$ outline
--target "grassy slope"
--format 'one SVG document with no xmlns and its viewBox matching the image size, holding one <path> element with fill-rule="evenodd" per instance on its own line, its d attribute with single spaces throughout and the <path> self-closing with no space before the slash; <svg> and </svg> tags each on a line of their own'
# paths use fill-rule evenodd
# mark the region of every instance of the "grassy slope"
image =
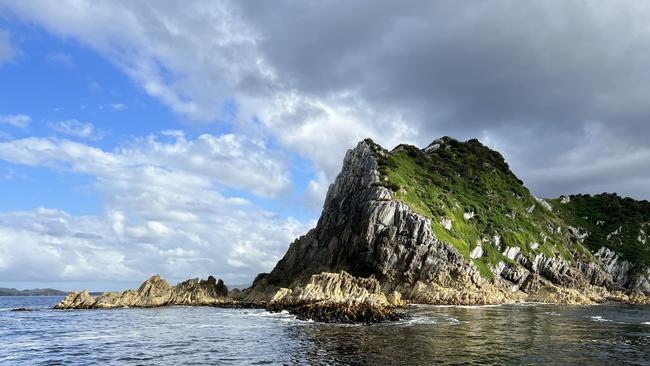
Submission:
<svg viewBox="0 0 650 366">
<path fill-rule="evenodd" d="M 563 220 L 554 213 L 542 207 L 511 171 L 500 154 L 484 146 L 477 140 L 460 142 L 447 137 L 436 141 L 441 145 L 437 150 L 426 153 L 414 146 L 402 145 L 390 153 L 375 144 L 375 154 L 379 162 L 379 169 L 383 176 L 382 184 L 396 192 L 396 199 L 404 202 L 415 211 L 431 219 L 433 232 L 442 240 L 450 243 L 469 259 L 469 254 L 479 240 L 483 241 L 483 257 L 473 260 L 484 276 L 491 277 L 487 264 L 494 265 L 500 261 L 511 261 L 496 248 L 492 238 L 496 235 L 500 237 L 502 246 L 519 247 L 523 253 L 531 257 L 540 252 L 550 256 L 559 255 L 570 261 L 577 256 L 590 256 L 588 250 L 579 243 L 571 240 Z M 453 222 L 451 231 L 442 226 L 442 218 L 450 218 Z M 468 220 L 462 215 L 473 211 L 477 216 Z M 531 243 L 539 243 L 537 250 L 531 247 Z M 532 212 L 527 211 L 534 205 Z"/>
<path fill-rule="evenodd" d="M 573 226 L 582 228 L 590 234 L 584 241 L 591 251 L 596 251 L 604 246 L 616 251 L 622 258 L 638 264 L 644 267 L 650 267 L 650 241 L 648 237 L 650 233 L 650 201 L 637 201 L 630 198 L 623 198 L 615 194 L 601 194 L 596 196 L 584 195 L 572 195 L 568 203 L 562 204 L 560 199 L 549 200 L 554 208 L 567 223 Z M 620 229 L 620 234 L 611 234 Z"/>
</svg>

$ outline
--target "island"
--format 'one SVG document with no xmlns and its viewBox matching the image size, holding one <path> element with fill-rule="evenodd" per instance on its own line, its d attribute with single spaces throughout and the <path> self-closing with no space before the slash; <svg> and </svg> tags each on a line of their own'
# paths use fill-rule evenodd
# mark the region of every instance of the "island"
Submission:
<svg viewBox="0 0 650 366">
<path fill-rule="evenodd" d="M 474 139 L 463 142 L 445 136 L 422 148 L 402 144 L 389 151 L 367 138 L 346 153 L 341 172 L 329 188 L 317 226 L 295 241 L 270 273 L 259 274 L 248 289 L 229 291 L 222 281 L 210 276 L 207 280 L 193 279 L 172 286 L 158 276 L 151 277 L 137 290 L 105 293 L 97 298 L 86 291 L 70 293 L 56 308 L 73 309 L 191 305 L 231 307 L 262 307 L 272 311 L 286 310 L 300 318 L 336 322 L 372 322 L 399 318 L 399 308 L 408 304 L 448 304 L 463 305 L 538 302 L 558 304 L 592 304 L 614 301 L 636 304 L 650 304 L 650 203 L 610 194 L 562 196 L 553 200 L 535 197 L 512 172 L 502 155 Z"/>
<path fill-rule="evenodd" d="M 39 289 L 31 289 L 19 290 L 15 288 L 0 288 L 0 296 L 64 296 L 68 294 L 68 292 L 49 288 Z"/>
</svg>

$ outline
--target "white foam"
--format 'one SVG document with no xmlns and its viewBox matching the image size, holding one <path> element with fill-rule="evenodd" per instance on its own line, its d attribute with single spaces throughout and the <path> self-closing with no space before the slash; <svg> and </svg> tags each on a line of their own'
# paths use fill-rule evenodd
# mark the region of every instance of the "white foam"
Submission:
<svg viewBox="0 0 650 366">
<path fill-rule="evenodd" d="M 494 304 L 492 305 L 428 305 L 430 306 L 440 308 L 454 308 L 471 309 L 490 308 L 503 306 L 505 304 Z"/>
<path fill-rule="evenodd" d="M 409 326 L 412 325 L 431 325 L 436 324 L 438 323 L 434 317 L 426 316 L 419 316 L 415 317 L 409 318 L 403 321 L 396 322 L 396 324 L 401 324 Z"/>
<path fill-rule="evenodd" d="M 613 320 L 606 319 L 601 316 L 593 316 L 589 317 L 592 321 L 605 322 L 610 322 Z"/>
<path fill-rule="evenodd" d="M 643 322 L 640 324 L 645 325 L 650 325 L 650 321 L 648 322 Z"/>
</svg>

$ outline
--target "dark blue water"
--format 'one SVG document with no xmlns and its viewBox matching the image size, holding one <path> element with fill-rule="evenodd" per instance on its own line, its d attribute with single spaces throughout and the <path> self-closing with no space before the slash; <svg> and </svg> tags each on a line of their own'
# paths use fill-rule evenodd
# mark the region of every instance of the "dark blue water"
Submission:
<svg viewBox="0 0 650 366">
<path fill-rule="evenodd" d="M 615 364 L 650 365 L 650 307 L 617 305 L 585 306 L 515 305 L 487 307 L 454 307 L 412 306 L 407 311 L 409 317 L 403 321 L 372 325 L 332 325 L 300 321 L 287 314 L 272 314 L 262 310 L 223 309 L 204 307 L 173 307 L 150 309 L 87 310 L 61 311 L 49 309 L 61 298 L 55 297 L 0 297 L 0 365 L 65 364 L 168 365 L 231 364 L 366 364 L 372 365 L 415 364 L 507 364 L 608 365 Z M 8 312 L 17 306 L 38 309 L 31 312 Z"/>
</svg>

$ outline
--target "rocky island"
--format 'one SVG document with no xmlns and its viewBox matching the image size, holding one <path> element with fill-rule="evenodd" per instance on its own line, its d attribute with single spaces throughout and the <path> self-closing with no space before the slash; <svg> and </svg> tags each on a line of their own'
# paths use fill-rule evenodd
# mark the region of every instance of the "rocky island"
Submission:
<svg viewBox="0 0 650 366">
<path fill-rule="evenodd" d="M 616 301 L 631 303 L 650 303 L 650 202 L 618 197 L 614 194 L 565 196 L 546 200 L 534 196 L 512 172 L 502 156 L 474 139 L 463 142 L 444 136 L 423 149 L 401 144 L 390 152 L 367 138 L 347 152 L 341 172 L 329 188 L 321 216 L 315 228 L 293 242 L 285 255 L 271 272 L 258 275 L 250 289 L 230 293 L 221 280 L 190 280 L 172 286 L 155 275 L 138 289 L 92 297 L 86 292 L 69 294 L 56 308 L 63 309 L 180 305 L 238 306 L 264 307 L 272 311 L 286 310 L 301 317 L 324 321 L 371 322 L 395 318 L 399 307 L 410 303 L 433 304 L 494 304 L 530 301 L 563 304 L 588 304 Z"/>
</svg>

